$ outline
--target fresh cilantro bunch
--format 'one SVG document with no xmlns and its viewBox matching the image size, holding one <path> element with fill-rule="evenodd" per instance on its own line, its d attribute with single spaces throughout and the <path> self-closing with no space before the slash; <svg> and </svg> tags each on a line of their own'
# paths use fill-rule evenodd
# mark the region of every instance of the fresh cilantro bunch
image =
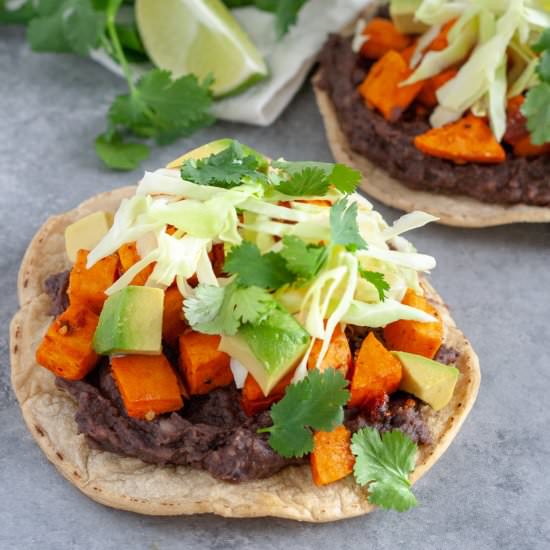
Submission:
<svg viewBox="0 0 550 550">
<path fill-rule="evenodd" d="M 541 35 L 539 39 L 532 47 L 534 51 L 541 54 L 539 63 L 536 70 L 539 78 L 539 83 L 527 92 L 525 101 L 521 110 L 524 115 L 527 119 L 527 127 L 530 133 L 533 144 L 537 145 L 541 145 L 550 141 L 550 28 L 547 28 Z"/>
<path fill-rule="evenodd" d="M 302 381 L 288 386 L 284 398 L 271 407 L 270 413 L 273 425 L 258 431 L 262 433 L 270 433 L 269 444 L 280 455 L 286 457 L 301 457 L 313 450 L 313 435 L 312 430 L 330 431 L 343 422 L 343 406 L 347 403 L 350 394 L 346 388 L 348 383 L 339 370 L 329 368 L 322 372 L 317 369 L 312 369 Z"/>
<path fill-rule="evenodd" d="M 416 506 L 417 501 L 411 490 L 411 484 L 408 477 L 415 467 L 416 460 L 417 446 L 410 438 L 400 431 L 396 430 L 381 434 L 374 428 L 367 427 L 360 430 L 353 435 L 351 449 L 356 459 L 354 467 L 354 475 L 357 482 L 361 485 L 368 485 L 368 501 L 383 508 L 404 511 Z"/>
<path fill-rule="evenodd" d="M 252 154 L 246 154 L 238 141 L 233 140 L 227 148 L 218 153 L 199 160 L 191 159 L 185 161 L 181 168 L 181 177 L 185 180 L 201 185 L 215 186 L 227 189 L 241 185 L 244 177 L 253 182 L 264 183 L 268 180 L 266 176 L 261 170 L 262 166 L 259 159 Z"/>
</svg>

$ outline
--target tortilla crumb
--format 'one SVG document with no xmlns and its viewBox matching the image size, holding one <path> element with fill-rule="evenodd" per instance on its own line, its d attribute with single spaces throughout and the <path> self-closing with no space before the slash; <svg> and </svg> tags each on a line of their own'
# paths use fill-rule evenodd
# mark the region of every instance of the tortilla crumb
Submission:
<svg viewBox="0 0 550 550">
<path fill-rule="evenodd" d="M 154 411 L 151 410 L 146 413 L 144 418 L 148 421 L 152 421 L 155 419 L 156 415 Z"/>
</svg>

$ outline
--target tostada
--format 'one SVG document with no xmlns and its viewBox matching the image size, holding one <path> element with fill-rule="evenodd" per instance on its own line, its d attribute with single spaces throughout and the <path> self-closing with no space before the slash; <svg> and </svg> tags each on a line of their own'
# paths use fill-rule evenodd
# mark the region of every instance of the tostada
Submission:
<svg viewBox="0 0 550 550">
<path fill-rule="evenodd" d="M 476 399 L 479 377 L 478 357 L 423 274 L 435 266 L 433 257 L 418 253 L 401 234 L 432 221 L 434 216 L 413 212 L 388 225 L 366 199 L 354 193 L 360 174 L 342 164 L 274 161 L 232 140 L 218 140 L 191 152 L 162 169 L 146 173 L 138 185 L 95 196 L 74 210 L 49 219 L 33 239 L 22 262 L 19 283 L 20 308 L 11 325 L 12 381 L 27 425 L 43 451 L 65 477 L 91 498 L 107 505 L 141 513 L 171 515 L 209 512 L 234 517 L 275 516 L 307 521 L 331 521 L 370 512 L 375 506 L 406 511 L 417 503 L 411 486 L 436 462 L 456 434 Z"/>
<path fill-rule="evenodd" d="M 459 2 L 424 0 L 391 0 L 388 7 L 374 8 L 357 22 L 354 32 L 331 35 L 320 54 L 320 69 L 314 80 L 315 91 L 331 148 L 336 159 L 356 167 L 364 174 L 363 190 L 386 204 L 408 211 L 420 209 L 438 216 L 441 222 L 451 225 L 477 227 L 516 222 L 550 222 L 550 6 L 546 0 L 505 0 L 497 2 L 474 0 Z"/>
</svg>

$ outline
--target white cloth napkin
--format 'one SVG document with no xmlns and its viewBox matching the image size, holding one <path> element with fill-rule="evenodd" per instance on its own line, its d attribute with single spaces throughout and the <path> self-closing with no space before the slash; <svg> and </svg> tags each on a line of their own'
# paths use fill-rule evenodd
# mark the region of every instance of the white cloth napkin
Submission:
<svg viewBox="0 0 550 550">
<path fill-rule="evenodd" d="M 215 102 L 213 106 L 213 114 L 221 119 L 260 125 L 269 125 L 281 114 L 303 82 L 309 70 L 315 61 L 315 57 L 330 32 L 337 32 L 352 21 L 363 8 L 374 0 L 309 0 L 299 14 L 298 21 L 281 40 L 277 40 L 274 25 L 274 18 L 272 14 L 250 7 L 235 9 L 233 13 L 250 36 L 267 62 L 270 72 L 268 79 L 248 89 L 244 93 Z M 93 58 L 117 74 L 121 74 L 120 67 L 101 51 L 92 52 Z"/>
</svg>

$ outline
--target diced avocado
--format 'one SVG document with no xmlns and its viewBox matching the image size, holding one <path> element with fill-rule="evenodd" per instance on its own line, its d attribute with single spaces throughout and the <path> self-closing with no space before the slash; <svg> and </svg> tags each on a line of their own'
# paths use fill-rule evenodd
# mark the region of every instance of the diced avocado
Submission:
<svg viewBox="0 0 550 550">
<path fill-rule="evenodd" d="M 403 368 L 403 374 L 399 389 L 410 393 L 430 405 L 434 410 L 438 411 L 447 405 L 451 399 L 458 379 L 459 373 L 458 369 L 452 366 L 448 366 L 419 355 L 406 352 L 394 351 L 393 353 L 401 361 Z"/>
<path fill-rule="evenodd" d="M 192 150 L 179 157 L 168 164 L 166 168 L 180 168 L 184 161 L 191 159 L 197 160 L 205 158 L 218 153 L 229 147 L 234 140 L 227 138 L 216 140 Z M 266 157 L 257 151 L 241 143 L 242 150 L 245 155 L 253 155 L 260 162 L 260 168 L 267 166 L 268 160 Z"/>
<path fill-rule="evenodd" d="M 274 309 L 262 323 L 242 326 L 237 336 L 231 337 L 223 336 L 219 349 L 238 360 L 252 375 L 262 390 L 264 395 L 268 395 L 273 388 L 297 363 L 306 351 L 311 337 L 300 324 L 287 312 L 281 309 Z"/>
<path fill-rule="evenodd" d="M 415 20 L 414 16 L 417 9 L 421 5 L 421 0 L 391 0 L 390 7 L 390 16 L 398 31 L 404 34 L 413 34 L 422 33 L 427 30 L 428 26 L 419 21 Z"/>
<path fill-rule="evenodd" d="M 162 289 L 139 286 L 128 286 L 112 295 L 105 301 L 93 341 L 94 350 L 100 354 L 160 354 L 162 350 L 162 328 L 164 293 Z"/>
<path fill-rule="evenodd" d="M 112 224 L 112 214 L 107 212 L 100 211 L 91 214 L 82 218 L 70 225 L 65 230 L 65 243 L 67 255 L 71 262 L 76 262 L 77 254 L 79 249 L 92 250 L 109 230 Z"/>
</svg>

